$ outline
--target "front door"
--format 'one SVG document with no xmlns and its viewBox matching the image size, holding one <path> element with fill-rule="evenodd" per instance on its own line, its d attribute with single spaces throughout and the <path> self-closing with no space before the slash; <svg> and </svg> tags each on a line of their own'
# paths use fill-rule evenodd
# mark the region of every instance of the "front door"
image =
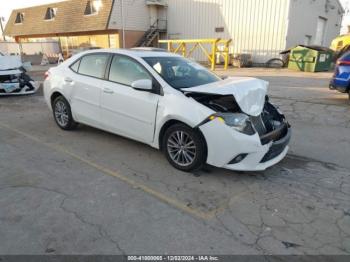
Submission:
<svg viewBox="0 0 350 262">
<path fill-rule="evenodd" d="M 153 143 L 155 122 L 158 102 L 160 96 L 149 92 L 137 91 L 130 86 L 134 81 L 144 79 L 153 79 L 149 72 L 137 61 L 129 57 L 121 55 L 115 55 L 112 60 L 108 79 L 105 83 L 101 95 L 101 113 L 104 125 L 107 129 L 111 131 L 133 139 L 147 143 Z"/>
</svg>

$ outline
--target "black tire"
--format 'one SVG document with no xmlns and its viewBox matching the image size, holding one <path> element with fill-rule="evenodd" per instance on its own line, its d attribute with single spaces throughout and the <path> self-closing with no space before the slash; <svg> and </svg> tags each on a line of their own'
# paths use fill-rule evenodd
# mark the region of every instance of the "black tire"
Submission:
<svg viewBox="0 0 350 262">
<path fill-rule="evenodd" d="M 285 65 L 284 61 L 282 59 L 276 58 L 272 58 L 274 59 L 269 59 L 271 60 L 267 61 L 266 66 L 268 68 L 283 68 Z"/>
<path fill-rule="evenodd" d="M 73 116 L 72 118 L 71 108 L 68 102 L 63 96 L 60 96 L 54 99 L 52 106 L 53 114 L 56 123 L 61 129 L 66 130 L 73 130 L 77 128 L 78 124 L 78 123 L 74 121 Z M 59 113 L 58 112 L 63 105 L 64 107 L 65 108 L 60 111 L 64 111 L 65 116 L 64 118 L 64 122 L 62 117 L 59 117 Z"/>
<path fill-rule="evenodd" d="M 198 131 L 191 128 L 183 124 L 175 124 L 167 129 L 165 132 L 162 143 L 162 149 L 167 159 L 171 165 L 177 169 L 185 172 L 189 172 L 197 170 L 203 167 L 206 162 L 207 152 L 206 143 L 202 135 Z M 189 139 L 187 143 L 192 145 L 192 141 L 194 145 L 189 147 L 188 152 L 186 148 L 180 149 L 179 148 L 175 149 L 168 146 L 172 146 L 174 141 L 174 135 L 181 133 L 182 132 L 183 136 L 187 135 Z M 180 153 L 180 157 L 185 161 L 192 157 L 194 161 L 190 161 L 187 163 L 179 164 L 180 158 L 178 162 L 174 159 L 174 155 L 177 150 L 182 150 L 186 152 Z M 171 149 L 176 151 L 172 153 Z M 185 146 L 186 142 L 181 145 Z M 195 154 L 193 154 L 193 150 L 195 150 Z"/>
</svg>

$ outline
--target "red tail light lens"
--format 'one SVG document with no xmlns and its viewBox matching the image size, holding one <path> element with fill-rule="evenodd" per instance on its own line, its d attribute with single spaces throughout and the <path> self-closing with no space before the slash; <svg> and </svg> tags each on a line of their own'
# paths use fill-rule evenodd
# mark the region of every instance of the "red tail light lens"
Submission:
<svg viewBox="0 0 350 262">
<path fill-rule="evenodd" d="M 46 80 L 49 76 L 50 75 L 49 71 L 46 71 L 44 75 L 44 80 Z"/>
</svg>

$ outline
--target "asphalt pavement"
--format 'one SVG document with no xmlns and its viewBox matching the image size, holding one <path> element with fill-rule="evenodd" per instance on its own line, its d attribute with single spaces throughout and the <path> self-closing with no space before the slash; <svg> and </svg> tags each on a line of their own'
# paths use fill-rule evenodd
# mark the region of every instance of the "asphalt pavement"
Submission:
<svg viewBox="0 0 350 262">
<path fill-rule="evenodd" d="M 350 254 L 350 104 L 345 95 L 328 90 L 329 73 L 308 74 L 285 71 L 250 69 L 235 69 L 218 74 L 257 76 L 269 81 L 271 98 L 286 114 L 293 127 L 293 136 L 290 153 L 282 162 L 263 172 L 234 172 L 212 167 L 193 173 L 183 173 L 172 168 L 161 152 L 140 143 L 82 125 L 74 132 L 64 132 L 56 126 L 40 92 L 32 97 L 0 97 L 0 237 L 0 254 L 269 254 L 324 254 L 331 255 Z M 37 72 L 37 79 L 42 80 Z"/>
</svg>

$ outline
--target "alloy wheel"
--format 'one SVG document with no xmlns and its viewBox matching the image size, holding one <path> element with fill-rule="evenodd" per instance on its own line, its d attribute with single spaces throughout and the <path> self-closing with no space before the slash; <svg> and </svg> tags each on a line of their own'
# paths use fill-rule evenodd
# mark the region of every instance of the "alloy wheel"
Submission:
<svg viewBox="0 0 350 262">
<path fill-rule="evenodd" d="M 58 101 L 55 105 L 55 111 L 54 109 L 55 117 L 59 125 L 63 127 L 67 126 L 69 121 L 69 117 L 68 110 L 66 104 L 62 101 Z"/>
<path fill-rule="evenodd" d="M 184 167 L 189 166 L 194 162 L 196 158 L 197 150 L 195 143 L 191 136 L 187 133 L 183 131 L 174 131 L 169 137 L 167 143 L 167 149 L 169 154 L 171 158 L 177 165 L 182 166 Z"/>
</svg>

